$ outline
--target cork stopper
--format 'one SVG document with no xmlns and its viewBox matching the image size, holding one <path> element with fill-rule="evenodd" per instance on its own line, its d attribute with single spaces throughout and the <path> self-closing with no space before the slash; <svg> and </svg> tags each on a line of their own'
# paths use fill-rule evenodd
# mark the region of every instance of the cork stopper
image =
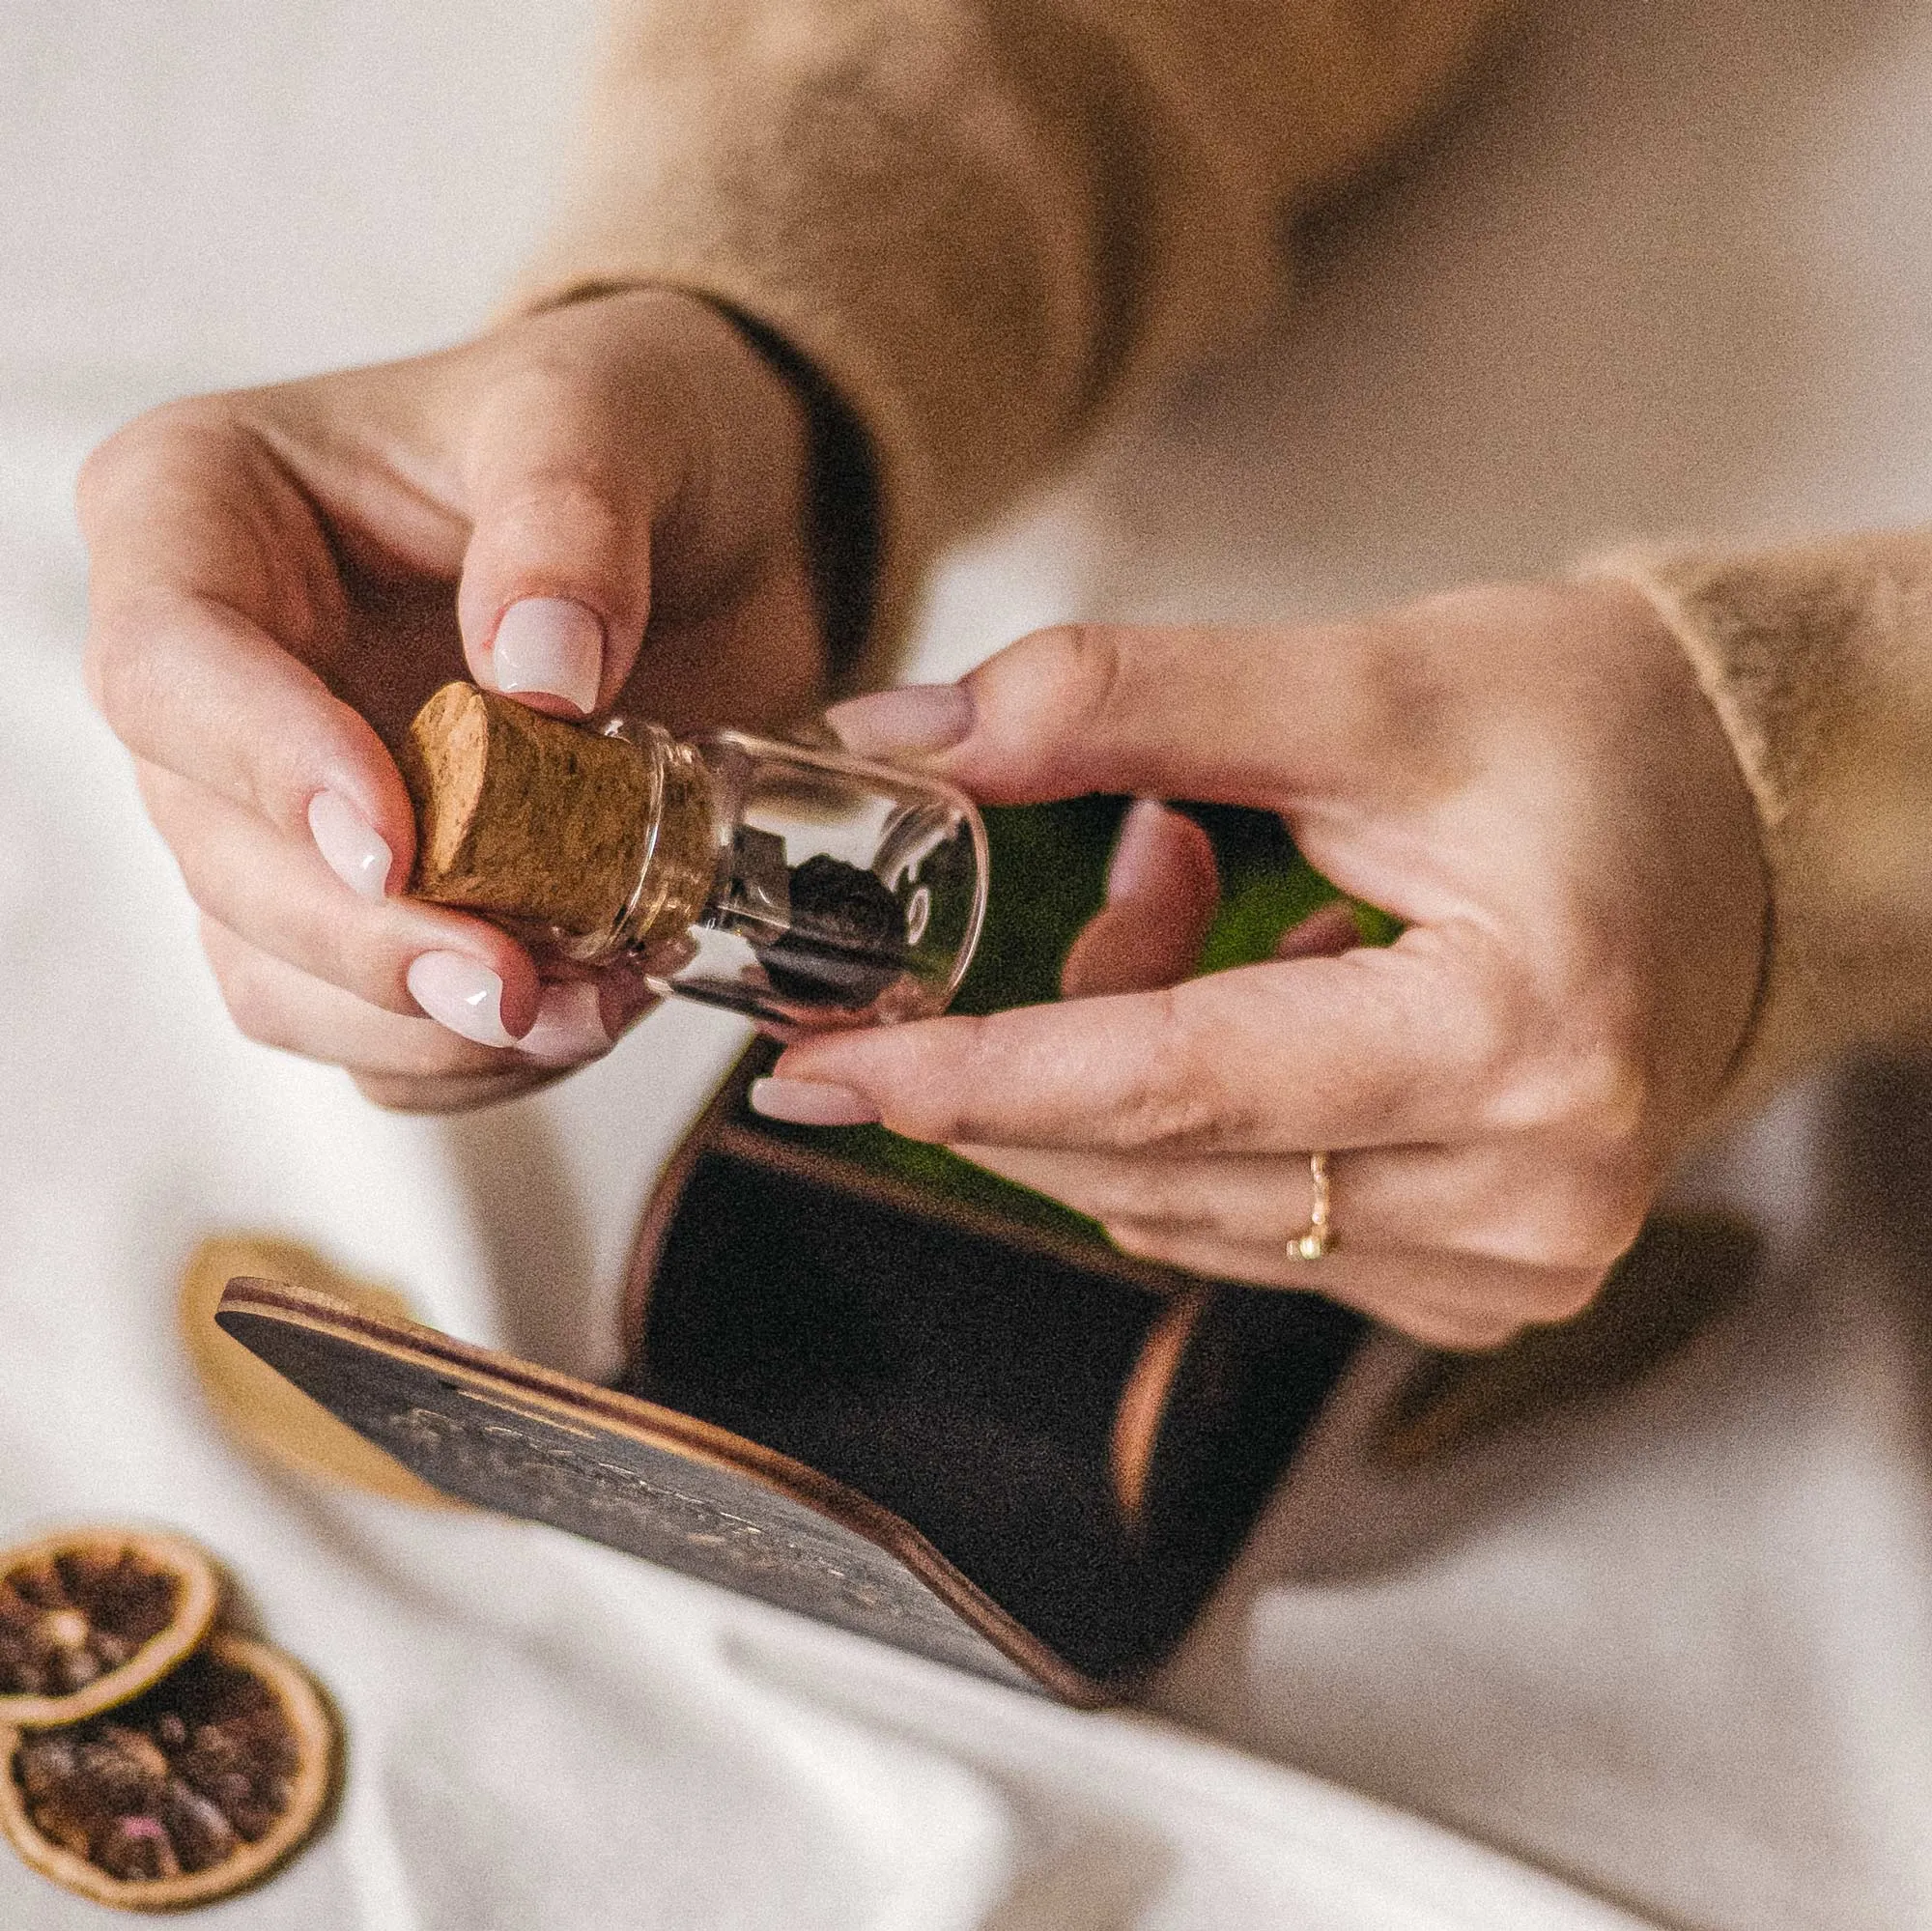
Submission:
<svg viewBox="0 0 1932 1931">
<path fill-rule="evenodd" d="M 687 781 L 668 788 L 665 758 L 627 741 L 555 720 L 466 683 L 452 682 L 439 691 L 413 719 L 398 758 L 418 817 L 418 851 L 412 890 L 420 898 L 593 941 L 607 935 L 615 943 L 640 891 L 655 903 L 669 895 L 679 912 L 694 917 L 709 882 L 709 802 Z M 646 866 L 660 871 L 668 861 L 703 877 L 645 880 Z M 671 829 L 661 823 L 667 803 L 679 822 Z"/>
</svg>

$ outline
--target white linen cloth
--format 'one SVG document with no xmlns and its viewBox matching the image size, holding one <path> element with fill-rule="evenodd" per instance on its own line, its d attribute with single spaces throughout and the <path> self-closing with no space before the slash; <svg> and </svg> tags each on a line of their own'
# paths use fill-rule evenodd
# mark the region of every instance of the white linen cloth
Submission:
<svg viewBox="0 0 1932 1931">
<path fill-rule="evenodd" d="M 347 1715 L 351 1774 L 332 1833 L 223 1923 L 401 1931 L 758 1927 L 1114 1931 L 1116 1927 L 1854 1927 L 1932 1923 L 1932 1563 L 1925 1429 L 1932 1097 L 1897 1068 L 1793 1097 L 1698 1179 L 1755 1214 L 1771 1244 L 1756 1292 L 1649 1379 L 1406 1477 L 1323 1450 L 1281 1500 L 1153 1701 L 1206 1735 L 1139 1714 L 1076 1715 L 889 1653 L 530 1525 L 414 1511 L 265 1477 L 207 1421 L 172 1328 L 180 1263 L 203 1233 L 241 1226 L 304 1237 L 459 1333 L 588 1373 L 610 1367 L 623 1243 L 652 1173 L 740 1036 L 709 1014 L 661 1013 L 606 1064 L 535 1101 L 452 1123 L 384 1117 L 335 1074 L 247 1046 L 229 1028 L 194 948 L 190 908 L 79 685 L 82 563 L 67 502 L 78 457 L 116 421 L 164 395 L 413 351 L 473 327 L 537 227 L 554 143 L 588 54 L 590 0 L 11 0 L 0 21 L 0 1537 L 62 1517 L 146 1518 L 181 1525 L 232 1562 L 272 1636 L 316 1667 Z M 1621 11 L 1549 7 L 1432 154 L 1329 235 L 1285 325 L 1112 437 L 1076 477 L 951 568 L 928 621 L 923 667 L 941 673 L 1049 617 L 1315 615 L 1484 574 L 1546 570 L 1624 535 L 1844 526 L 1932 512 L 1925 286 L 1932 264 L 1932 18 L 1894 0 L 1664 0 Z M 0 1925 L 33 1931 L 104 1920 L 0 1856 Z"/>
</svg>

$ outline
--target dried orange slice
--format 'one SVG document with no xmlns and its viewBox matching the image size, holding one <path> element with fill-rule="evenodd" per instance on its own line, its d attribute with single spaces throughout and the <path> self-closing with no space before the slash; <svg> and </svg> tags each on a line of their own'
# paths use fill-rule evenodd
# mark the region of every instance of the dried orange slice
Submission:
<svg viewBox="0 0 1932 1931">
<path fill-rule="evenodd" d="M 183 1337 L 212 1411 L 233 1438 L 257 1455 L 301 1476 L 431 1508 L 459 1507 L 345 1424 L 216 1325 L 213 1316 L 225 1285 L 236 1276 L 258 1276 L 331 1295 L 358 1309 L 403 1320 L 417 1318 L 401 1296 L 341 1272 L 304 1245 L 265 1235 L 228 1234 L 203 1239 L 185 1268 L 179 1307 Z"/>
<path fill-rule="evenodd" d="M 322 1820 L 335 1784 L 337 1730 L 314 1684 L 290 1660 L 265 1644 L 223 1633 L 132 1701 L 77 1723 L 43 1730 L 0 1729 L 0 1828 L 28 1863 L 57 1884 L 105 1906 L 164 1912 L 211 1902 L 256 1883 L 298 1849 Z"/>
<path fill-rule="evenodd" d="M 172 1668 L 200 1644 L 213 1623 L 221 1596 L 220 1580 L 209 1556 L 185 1539 L 156 1532 L 77 1526 L 0 1554 L 0 1723 L 26 1727 L 73 1722 L 132 1697 Z"/>
</svg>

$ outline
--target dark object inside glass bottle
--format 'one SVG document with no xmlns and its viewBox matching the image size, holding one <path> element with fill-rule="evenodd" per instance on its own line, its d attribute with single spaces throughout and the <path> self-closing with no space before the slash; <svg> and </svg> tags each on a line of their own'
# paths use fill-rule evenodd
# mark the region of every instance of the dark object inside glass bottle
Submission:
<svg viewBox="0 0 1932 1931">
<path fill-rule="evenodd" d="M 905 968 L 908 948 L 905 911 L 889 888 L 873 873 L 822 853 L 790 869 L 788 877 L 788 924 L 781 937 L 753 948 L 773 986 L 781 996 L 799 1001 L 857 1008 L 867 1006 L 890 986 Z"/>
</svg>

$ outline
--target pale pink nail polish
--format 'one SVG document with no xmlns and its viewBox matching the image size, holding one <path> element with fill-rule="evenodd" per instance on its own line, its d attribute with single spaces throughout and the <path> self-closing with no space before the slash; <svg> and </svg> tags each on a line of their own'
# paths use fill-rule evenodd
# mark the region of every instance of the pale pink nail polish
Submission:
<svg viewBox="0 0 1932 1931">
<path fill-rule="evenodd" d="M 889 758 L 897 755 L 932 753 L 961 743 L 974 726 L 975 707 L 971 695 L 961 684 L 910 686 L 872 693 L 829 707 L 824 719 L 845 749 L 857 755 Z"/>
<path fill-rule="evenodd" d="M 1145 896 L 1161 892 L 1164 883 L 1159 872 L 1159 851 L 1167 809 L 1158 799 L 1137 798 L 1124 813 L 1109 866 L 1106 891 L 1109 902 Z"/>
<path fill-rule="evenodd" d="M 599 988 L 589 980 L 548 984 L 541 992 L 536 1020 L 518 1046 L 526 1056 L 549 1065 L 572 1065 L 596 1057 L 609 1050 L 612 1042 L 603 1024 Z"/>
<path fill-rule="evenodd" d="M 604 632 L 600 618 L 586 607 L 567 598 L 532 597 L 514 602 L 500 616 L 493 646 L 492 665 L 497 690 L 507 696 L 551 696 L 586 717 L 596 708 L 603 668 Z"/>
<path fill-rule="evenodd" d="M 766 1076 L 752 1083 L 749 1097 L 753 1109 L 764 1117 L 793 1123 L 825 1126 L 854 1125 L 877 1122 L 880 1111 L 855 1090 L 840 1085 Z"/>
<path fill-rule="evenodd" d="M 427 1015 L 450 1031 L 476 1043 L 494 1047 L 514 1047 L 520 1043 L 503 1025 L 501 1016 L 502 981 L 496 974 L 469 956 L 450 951 L 433 951 L 419 955 L 409 967 L 405 978 L 410 992 Z"/>
<path fill-rule="evenodd" d="M 390 848 L 360 811 L 340 793 L 324 789 L 310 801 L 306 818 L 320 855 L 343 883 L 363 898 L 383 899 L 394 859 Z"/>
</svg>

